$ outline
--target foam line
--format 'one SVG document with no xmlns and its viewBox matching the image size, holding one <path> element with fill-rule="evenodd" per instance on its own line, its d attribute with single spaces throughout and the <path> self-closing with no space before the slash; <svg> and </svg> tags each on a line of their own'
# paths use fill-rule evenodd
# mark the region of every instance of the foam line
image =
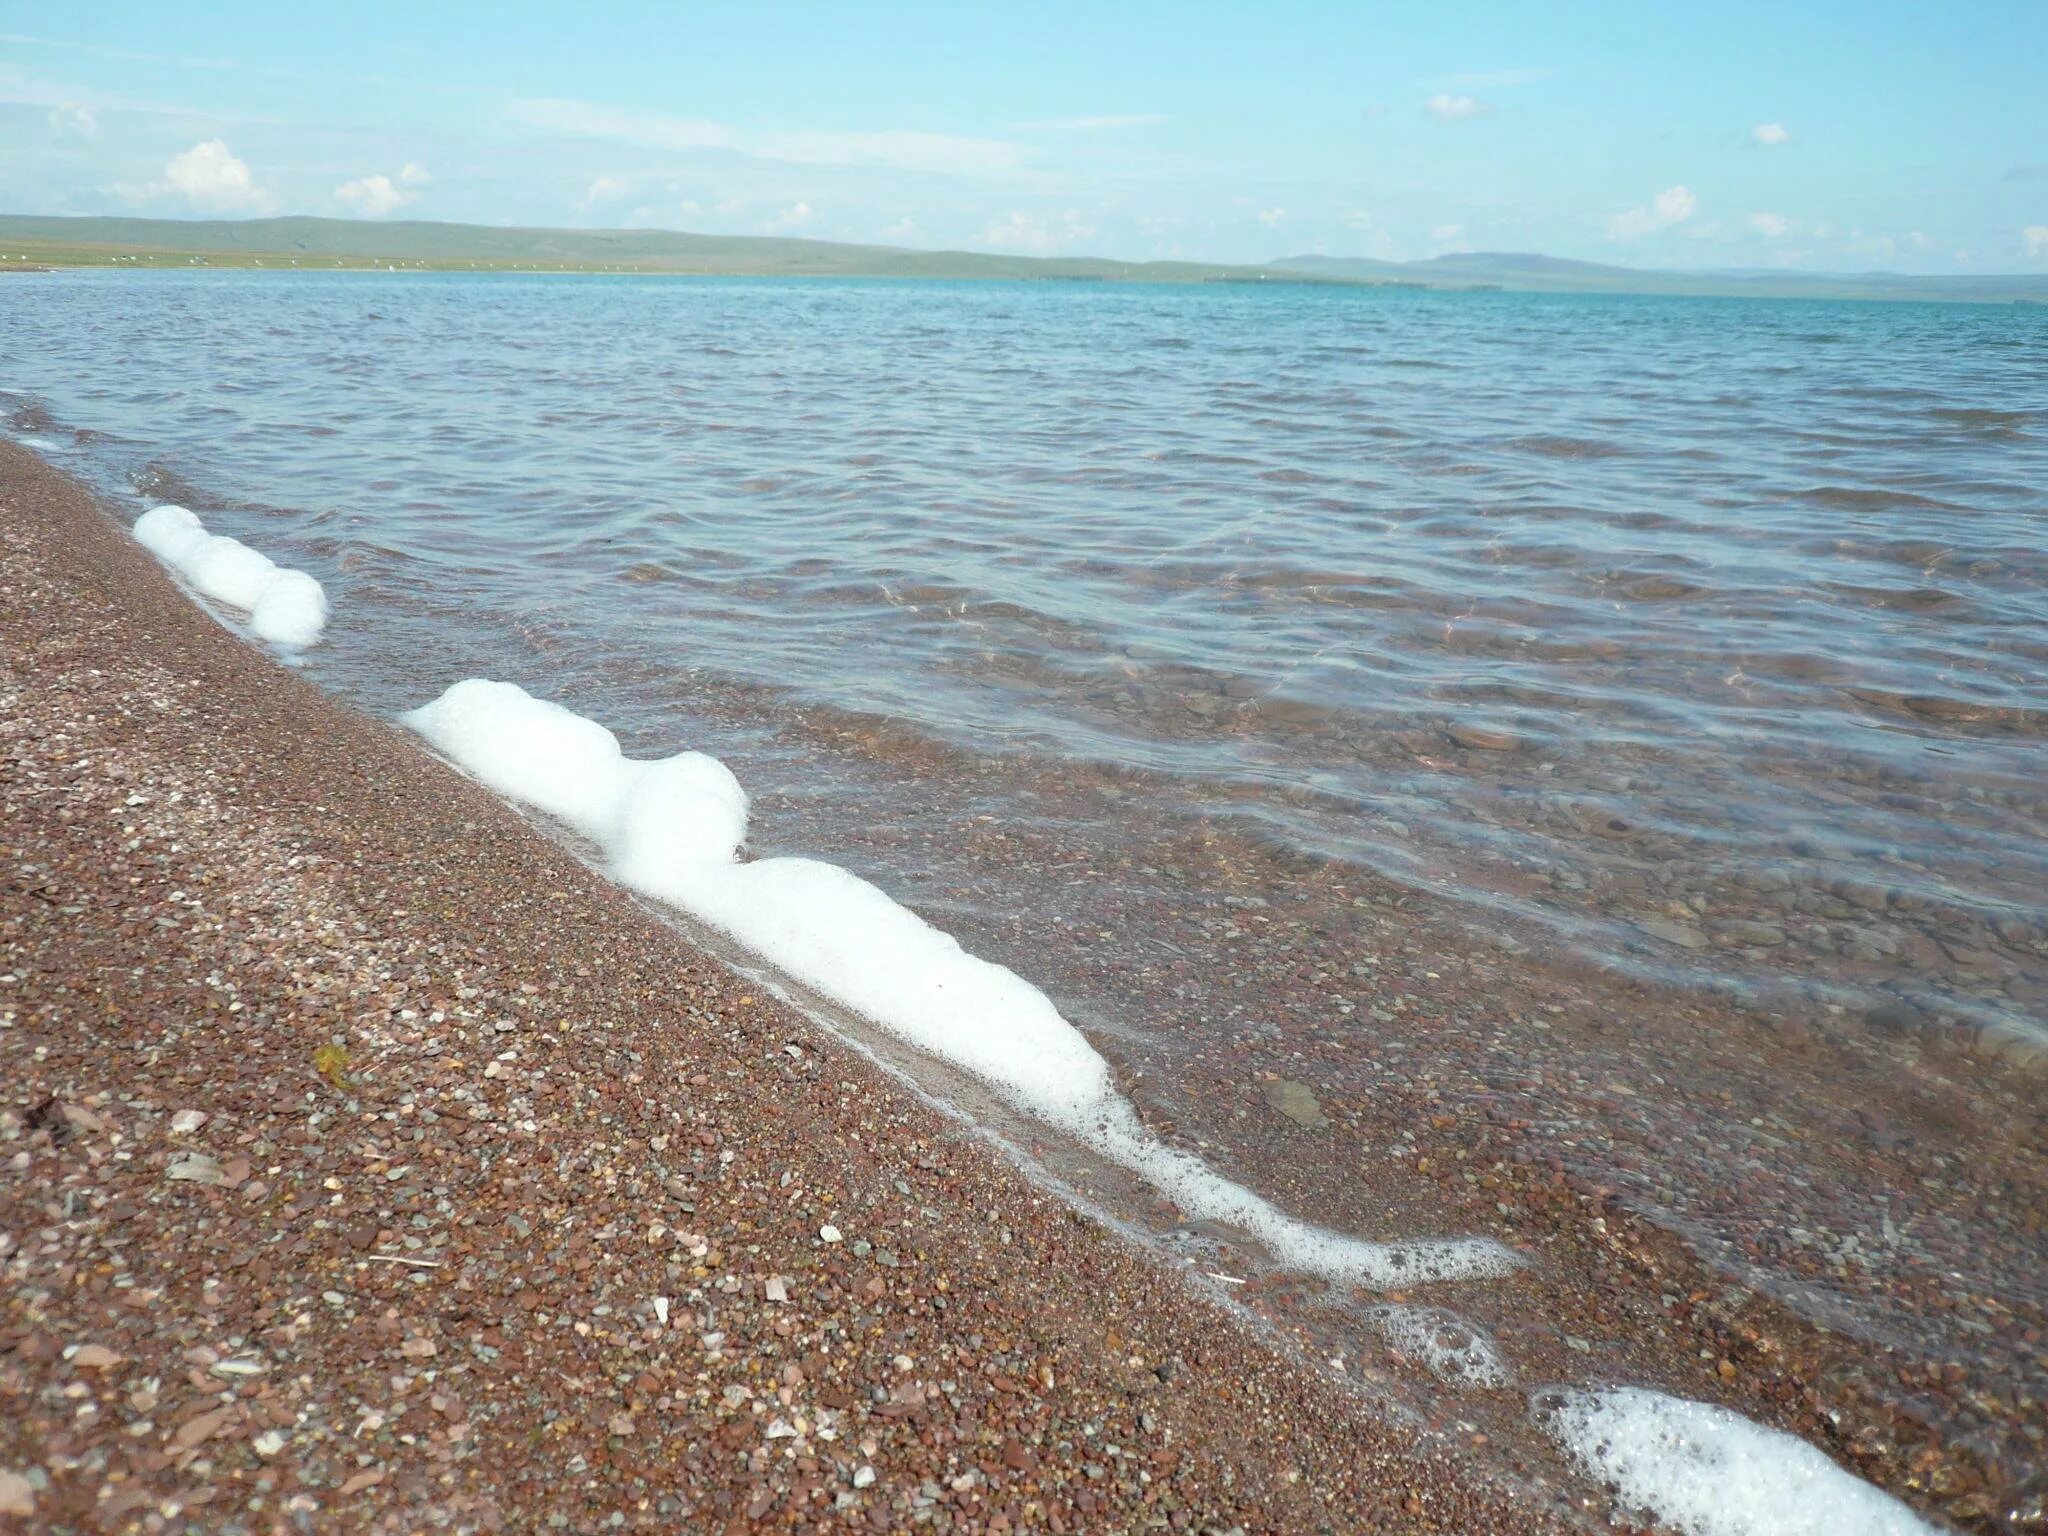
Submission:
<svg viewBox="0 0 2048 1536">
<path fill-rule="evenodd" d="M 1686 1536 L 1936 1536 L 1936 1530 L 1903 1504 L 1845 1471 L 1817 1449 L 1792 1435 L 1763 1427 L 1727 1409 L 1636 1388 L 1570 1392 L 1538 1408 L 1552 1434 L 1589 1473 L 1615 1486 L 1624 1507 L 1649 1513 Z"/>
<path fill-rule="evenodd" d="M 1229 1222 L 1255 1237 L 1283 1264 L 1337 1281 L 1385 1288 L 1432 1280 L 1500 1275 L 1520 1263 L 1508 1250 L 1484 1238 L 1378 1244 L 1306 1224 L 1150 1133 L 1115 1087 L 1108 1064 L 1040 990 L 1010 970 L 970 954 L 954 939 L 844 867 L 802 857 L 739 861 L 747 825 L 747 796 L 732 774 L 714 758 L 690 752 L 651 762 L 626 759 L 609 729 L 513 685 L 468 678 L 402 719 L 436 748 L 496 791 L 558 819 L 597 845 L 613 878 L 722 932 L 814 992 L 989 1084 L 1020 1108 L 1080 1138 L 1170 1197 L 1191 1218 Z"/>
<path fill-rule="evenodd" d="M 328 616 L 327 598 L 318 580 L 301 571 L 280 567 L 263 554 L 230 537 L 208 533 L 197 516 L 183 507 L 163 504 L 143 514 L 132 527 L 135 538 L 204 596 L 247 613 L 251 630 L 261 639 L 287 649 L 303 648 L 317 642 Z"/>
</svg>

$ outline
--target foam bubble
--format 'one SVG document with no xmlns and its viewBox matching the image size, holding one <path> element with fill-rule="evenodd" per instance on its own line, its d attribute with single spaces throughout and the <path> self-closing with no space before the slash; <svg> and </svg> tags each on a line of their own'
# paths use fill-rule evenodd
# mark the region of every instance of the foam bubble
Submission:
<svg viewBox="0 0 2048 1536">
<path fill-rule="evenodd" d="M 1727 1409 L 1636 1388 L 1564 1392 L 1539 1408 L 1550 1430 L 1585 1469 L 1616 1487 L 1622 1505 L 1649 1513 L 1687 1536 L 1934 1536 L 1935 1530 L 1905 1505 L 1841 1469 L 1823 1453 L 1798 1438 L 1759 1425 Z"/>
<path fill-rule="evenodd" d="M 726 934 L 805 987 L 996 1088 L 1018 1107 L 1081 1138 L 1173 1199 L 1191 1218 L 1230 1222 L 1256 1238 L 1282 1263 L 1338 1281 L 1382 1286 L 1507 1273 L 1519 1261 L 1485 1239 L 1376 1244 L 1304 1223 L 1147 1132 L 1132 1106 L 1117 1092 L 1108 1064 L 1038 988 L 1006 968 L 981 959 L 872 884 L 839 866 L 802 857 L 739 861 L 747 825 L 747 796 L 729 771 L 714 759 L 691 751 L 648 763 L 625 758 L 614 735 L 597 723 L 509 684 L 468 678 L 402 719 L 487 786 L 559 819 L 598 846 L 611 877 Z"/>
<path fill-rule="evenodd" d="M 1503 1389 L 1512 1383 L 1512 1374 L 1496 1346 L 1484 1333 L 1452 1312 L 1439 1308 L 1390 1306 L 1378 1309 L 1374 1319 L 1395 1352 L 1405 1359 L 1422 1365 L 1444 1382 L 1484 1389 Z"/>
<path fill-rule="evenodd" d="M 266 556 L 233 538 L 208 533 L 198 517 L 186 508 L 165 504 L 143 514 L 132 527 L 135 538 L 204 596 L 249 614 L 250 630 L 265 641 L 291 650 L 317 642 L 328 615 L 328 603 L 319 582 L 302 571 L 279 567 Z"/>
</svg>

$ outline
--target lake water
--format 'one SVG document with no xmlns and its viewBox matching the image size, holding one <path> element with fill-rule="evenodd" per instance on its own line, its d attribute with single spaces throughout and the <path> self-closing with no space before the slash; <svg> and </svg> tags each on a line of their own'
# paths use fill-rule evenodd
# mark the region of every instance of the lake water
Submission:
<svg viewBox="0 0 2048 1536">
<path fill-rule="evenodd" d="M 360 703 L 394 712 L 471 673 L 513 680 L 610 725 L 642 755 L 695 745 L 725 758 L 757 795 L 756 845 L 836 857 L 1040 983 L 1120 1061 L 1165 1072 L 1299 1019 L 1333 1044 L 1400 1033 L 1348 921 L 1371 889 L 1518 967 L 1620 979 L 1646 998 L 1714 998 L 1946 1061 L 2048 1050 L 2048 309 L 1530 296 L 1316 288 L 193 273 L 67 275 L 0 285 L 0 386 L 17 435 L 134 507 L 171 499 L 326 584 L 336 616 L 309 670 Z M 2040 1277 L 1981 1227 L 1922 1257 L 1929 1269 L 2038 1307 Z M 1647 1203 L 1725 1260 L 1718 1219 L 1649 1168 L 1634 1185 Z M 1252 942 L 1278 901 L 1299 933 L 1285 957 Z"/>
</svg>

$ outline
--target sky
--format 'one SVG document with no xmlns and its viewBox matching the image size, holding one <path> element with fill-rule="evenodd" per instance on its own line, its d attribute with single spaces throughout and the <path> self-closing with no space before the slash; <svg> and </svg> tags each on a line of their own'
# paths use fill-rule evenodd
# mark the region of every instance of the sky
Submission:
<svg viewBox="0 0 2048 1536">
<path fill-rule="evenodd" d="M 1309 252 L 1412 260 L 1455 251 L 1528 251 L 1629 265 L 1961 272 L 2048 271 L 2048 0 L 1789 4 L 1353 3 L 1169 4 L 863 0 L 863 4 L 443 3 L 325 7 L 233 3 L 32 5 L 0 0 L 0 212 L 229 218 L 285 213 L 571 227 L 648 227 L 1039 254 L 1256 261 Z"/>
</svg>

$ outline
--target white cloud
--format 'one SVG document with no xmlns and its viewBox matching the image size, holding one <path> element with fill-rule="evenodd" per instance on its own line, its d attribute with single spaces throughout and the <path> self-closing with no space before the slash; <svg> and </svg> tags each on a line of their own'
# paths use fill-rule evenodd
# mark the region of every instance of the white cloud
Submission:
<svg viewBox="0 0 2048 1536">
<path fill-rule="evenodd" d="M 1343 215 L 1343 222 L 1350 228 L 1363 230 L 1371 227 L 1374 222 L 1372 212 L 1364 210 L 1353 210 Z"/>
<path fill-rule="evenodd" d="M 1462 225 L 1457 223 L 1446 223 L 1435 226 L 1431 231 L 1431 239 L 1438 243 L 1454 241 L 1463 233 Z"/>
<path fill-rule="evenodd" d="M 918 227 L 913 219 L 906 217 L 880 231 L 880 238 L 884 241 L 894 243 L 904 242 L 915 238 L 918 233 Z"/>
<path fill-rule="evenodd" d="M 1474 117 L 1485 110 L 1484 104 L 1474 97 L 1469 95 L 1439 92 L 1428 99 L 1424 109 L 1439 121 L 1454 121 Z"/>
<path fill-rule="evenodd" d="M 150 189 L 153 193 L 166 191 L 181 196 L 196 207 L 207 211 L 228 212 L 260 211 L 271 206 L 271 196 L 255 182 L 248 166 L 231 152 L 222 139 L 206 140 L 170 158 L 164 167 L 165 185 Z"/>
<path fill-rule="evenodd" d="M 2022 232 L 2022 239 L 2026 255 L 2031 258 L 2041 258 L 2048 257 L 2048 224 L 2039 224 L 2026 227 Z"/>
<path fill-rule="evenodd" d="M 52 133 L 61 139 L 89 140 L 97 137 L 98 127 L 96 116 L 91 107 L 76 103 L 63 103 L 52 108 L 46 116 Z"/>
<path fill-rule="evenodd" d="M 993 221 L 982 231 L 981 244 L 1001 250 L 1012 250 L 1035 254 L 1051 254 L 1095 234 L 1094 228 L 1082 222 L 1077 211 L 1071 209 L 1048 220 L 1013 211 L 1005 217 Z"/>
<path fill-rule="evenodd" d="M 408 186 L 419 186 L 427 184 L 433 179 L 425 167 L 415 162 L 407 162 L 399 172 L 397 179 L 400 184 Z"/>
<path fill-rule="evenodd" d="M 1785 126 L 1777 122 L 1770 122 L 1757 125 L 1751 131 L 1751 138 L 1756 144 L 1766 147 L 1780 146 L 1790 141 L 1792 135 Z"/>
<path fill-rule="evenodd" d="M 1748 222 L 1750 227 L 1757 232 L 1773 239 L 1783 238 L 1791 232 L 1794 227 L 1793 221 L 1781 215 L 1764 210 L 1751 214 Z"/>
<path fill-rule="evenodd" d="M 1655 195 L 1649 204 L 1611 217 L 1607 225 L 1607 238 L 1618 241 L 1636 239 L 1683 222 L 1693 216 L 1697 207 L 1697 199 L 1690 189 L 1681 184 L 1667 189 Z"/>
<path fill-rule="evenodd" d="M 630 192 L 634 184 L 630 177 L 604 174 L 595 178 L 589 185 L 581 202 L 581 207 L 590 208 L 600 203 L 616 201 Z"/>
<path fill-rule="evenodd" d="M 1160 114 L 1124 114 L 1120 115 L 1101 115 L 1027 121 L 1013 125 L 1018 131 L 1037 131 L 1068 132 L 1110 130 L 1154 126 L 1168 122 L 1168 117 Z"/>
<path fill-rule="evenodd" d="M 418 194 L 399 185 L 388 175 L 377 174 L 347 182 L 336 188 L 334 196 L 358 216 L 371 219 L 385 218 L 417 200 Z"/>
<path fill-rule="evenodd" d="M 814 216 L 814 211 L 807 202 L 798 201 L 782 211 L 764 225 L 764 233 L 785 233 L 802 227 L 810 222 Z"/>
<path fill-rule="evenodd" d="M 731 146 L 734 134 L 721 124 L 636 111 L 590 102 L 557 98 L 527 98 L 511 101 L 504 109 L 504 115 L 513 122 L 575 137 L 606 139 L 653 149 L 676 150 Z"/>
<path fill-rule="evenodd" d="M 1284 208 L 1275 206 L 1260 210 L 1256 215 L 1258 222 L 1269 228 L 1278 228 L 1287 221 L 1287 212 Z"/>
</svg>

